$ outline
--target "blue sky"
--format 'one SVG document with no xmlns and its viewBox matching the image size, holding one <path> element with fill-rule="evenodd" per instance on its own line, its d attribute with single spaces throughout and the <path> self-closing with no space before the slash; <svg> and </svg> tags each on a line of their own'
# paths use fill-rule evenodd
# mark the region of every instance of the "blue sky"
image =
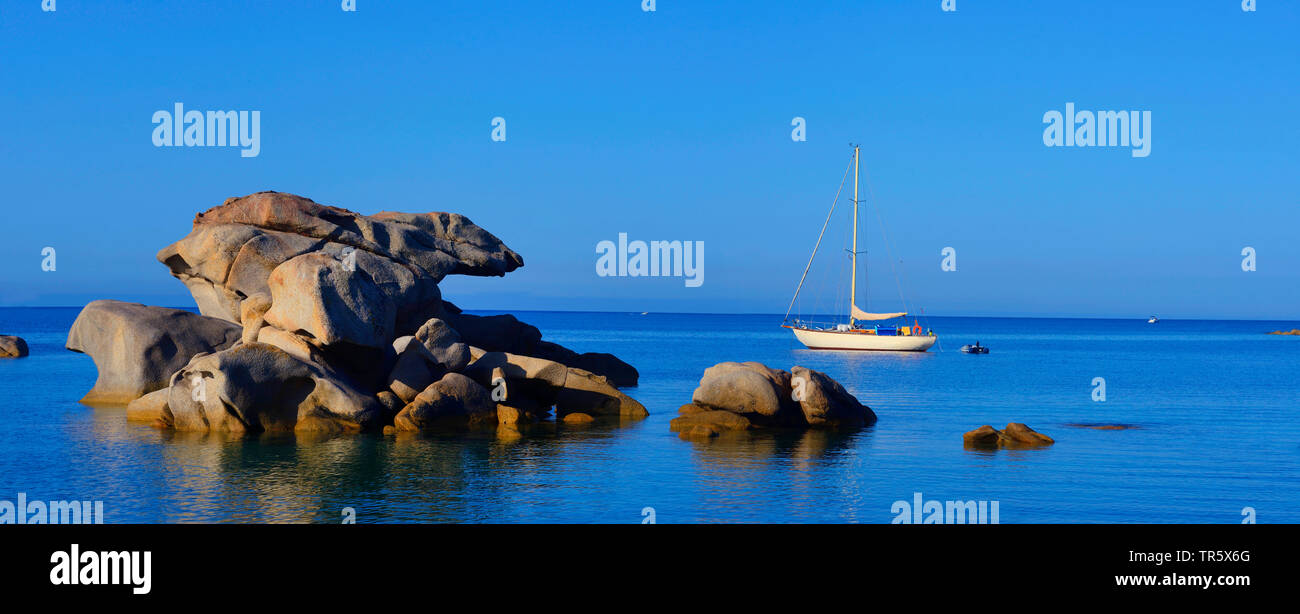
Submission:
<svg viewBox="0 0 1300 614">
<path fill-rule="evenodd" d="M 1257 13 L 1242 12 L 1239 0 L 1186 2 L 958 0 L 956 13 L 941 12 L 939 0 L 814 2 L 658 0 L 655 13 L 642 12 L 640 0 L 411 2 L 358 0 L 356 13 L 342 12 L 336 0 L 57 2 L 57 12 L 42 13 L 39 0 L 5 0 L 0 5 L 0 148 L 4 239 L 0 241 L 0 305 L 79 305 L 99 297 L 190 306 L 189 294 L 153 258 L 157 250 L 187 233 L 194 214 L 232 197 L 271 188 L 364 212 L 445 210 L 464 213 L 524 255 L 526 266 L 505 278 L 452 278 L 443 284 L 446 297 L 468 308 L 782 313 L 848 162 L 849 142 L 860 143 L 910 305 L 935 315 L 1137 316 L 1300 319 L 1300 140 L 1300 6 L 1293 2 L 1259 0 Z M 1152 154 L 1134 159 L 1126 148 L 1044 147 L 1042 115 L 1069 102 L 1090 110 L 1146 110 L 1152 112 Z M 245 159 L 232 148 L 155 148 L 151 115 L 178 102 L 196 110 L 260 110 L 261 155 Z M 595 245 L 622 232 L 632 239 L 705 241 L 705 284 L 689 289 L 680 278 L 597 278 Z M 871 310 L 900 308 L 873 208 L 863 211 Z M 834 296 L 846 225 L 839 215 L 809 282 L 818 296 Z M 957 249 L 957 272 L 940 271 L 941 249 Z M 57 271 L 41 271 L 41 248 L 57 248 Z M 491 141 L 491 119 L 507 119 L 507 142 Z M 1245 245 L 1257 251 L 1257 271 L 1240 270 Z M 789 138 L 796 115 L 807 120 L 806 142 Z"/>
</svg>

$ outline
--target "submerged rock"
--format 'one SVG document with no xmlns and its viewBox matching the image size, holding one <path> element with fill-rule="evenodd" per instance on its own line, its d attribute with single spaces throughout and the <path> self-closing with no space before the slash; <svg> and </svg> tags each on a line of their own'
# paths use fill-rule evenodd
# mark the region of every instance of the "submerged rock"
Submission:
<svg viewBox="0 0 1300 614">
<path fill-rule="evenodd" d="M 97 300 L 84 307 L 71 327 L 66 344 L 67 349 L 91 355 L 99 374 L 94 386 L 80 402 L 90 404 L 122 405 L 153 391 L 167 387 L 173 374 L 188 363 L 195 355 L 222 350 L 239 341 L 242 332 L 240 327 L 225 321 L 181 310 L 108 300 Z"/>
<path fill-rule="evenodd" d="M 1086 428 L 1098 430 L 1128 430 L 1141 428 L 1140 426 L 1132 424 L 1117 424 L 1095 423 L 1071 423 L 1064 426 L 1076 428 Z"/>
<path fill-rule="evenodd" d="M 588 424 L 595 421 L 594 417 L 585 413 L 576 412 L 565 415 L 562 420 L 565 424 L 574 425 Z"/>
<path fill-rule="evenodd" d="M 721 431 L 713 426 L 702 424 L 696 424 L 680 431 L 679 437 L 683 439 L 690 439 L 705 440 L 720 436 Z"/>
<path fill-rule="evenodd" d="M 741 431 L 750 429 L 753 425 L 748 419 L 740 415 L 729 411 L 708 409 L 694 404 L 689 404 L 679 409 L 679 416 L 670 421 L 670 431 L 684 433 L 696 427 L 706 427 L 716 433 L 723 431 Z"/>
<path fill-rule="evenodd" d="M 0 358 L 19 358 L 27 356 L 29 352 L 27 344 L 21 337 L 15 336 L 0 336 Z"/>
</svg>

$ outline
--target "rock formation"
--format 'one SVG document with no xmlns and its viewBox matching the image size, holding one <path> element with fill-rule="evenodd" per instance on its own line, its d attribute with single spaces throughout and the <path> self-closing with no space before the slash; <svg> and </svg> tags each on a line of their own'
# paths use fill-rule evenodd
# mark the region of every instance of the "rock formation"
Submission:
<svg viewBox="0 0 1300 614">
<path fill-rule="evenodd" d="M 0 335 L 0 358 L 20 358 L 28 355 L 28 346 L 23 338 L 16 336 L 6 336 Z"/>
<path fill-rule="evenodd" d="M 671 421 L 670 428 L 684 438 L 713 437 L 723 432 L 775 427 L 856 428 L 876 423 L 876 415 L 827 374 L 797 366 L 790 372 L 770 368 L 758 362 L 725 362 L 706 369 L 691 402 L 679 408 L 679 416 Z"/>
<path fill-rule="evenodd" d="M 581 354 L 542 339 L 541 331 L 508 315 L 484 316 L 466 314 L 442 298 L 438 283 L 449 274 L 501 276 L 523 265 L 522 258 L 497 238 L 457 213 L 387 213 L 365 216 L 289 194 L 264 192 L 230 200 L 197 216 L 189 235 L 160 251 L 157 258 L 189 289 L 201 313 L 100 300 L 85 307 L 69 333 L 67 348 L 92 355 L 100 377 L 83 402 L 127 404 L 128 417 L 179 430 L 246 432 L 279 431 L 341 432 L 465 428 L 542 420 L 554 409 L 571 424 L 602 416 L 642 417 L 646 409 L 615 387 L 637 384 L 637 370 L 607 353 Z"/>
<path fill-rule="evenodd" d="M 1007 448 L 1024 448 L 1045 446 L 1055 444 L 1054 439 L 1038 432 L 1023 424 L 1014 422 L 1008 424 L 1004 430 L 998 430 L 989 425 L 982 426 L 963 435 L 964 446 L 974 448 L 992 449 Z"/>
</svg>

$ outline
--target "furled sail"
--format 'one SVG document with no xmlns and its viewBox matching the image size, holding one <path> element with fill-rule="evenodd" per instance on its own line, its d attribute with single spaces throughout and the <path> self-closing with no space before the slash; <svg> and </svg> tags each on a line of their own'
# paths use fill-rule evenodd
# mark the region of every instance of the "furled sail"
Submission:
<svg viewBox="0 0 1300 614">
<path fill-rule="evenodd" d="M 906 316 L 907 312 L 889 313 L 869 313 L 861 310 L 853 304 L 851 312 L 853 318 L 857 320 L 874 321 L 891 319 Z"/>
</svg>

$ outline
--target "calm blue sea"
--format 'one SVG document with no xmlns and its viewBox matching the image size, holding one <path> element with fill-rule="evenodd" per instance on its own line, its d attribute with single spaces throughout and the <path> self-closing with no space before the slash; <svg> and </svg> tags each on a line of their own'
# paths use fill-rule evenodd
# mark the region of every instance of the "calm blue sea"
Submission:
<svg viewBox="0 0 1300 614">
<path fill-rule="evenodd" d="M 62 348 L 76 308 L 0 308 L 0 333 L 22 335 L 32 347 L 30 358 L 0 361 L 0 499 L 103 500 L 107 522 L 339 522 L 344 508 L 354 508 L 357 522 L 557 522 L 638 523 L 650 507 L 657 522 L 891 522 L 893 503 L 921 493 L 924 500 L 998 500 L 1002 523 L 1241 523 L 1243 508 L 1254 508 L 1260 523 L 1300 521 L 1300 337 L 1267 336 L 1265 331 L 1300 327 L 1296 322 L 1133 320 L 930 318 L 943 346 L 926 354 L 830 353 L 801 350 L 775 316 L 537 312 L 517 313 L 552 339 L 580 351 L 611 351 L 639 368 L 642 385 L 627 391 L 646 405 L 652 416 L 633 424 L 576 429 L 543 425 L 512 441 L 491 434 L 401 438 L 371 435 L 308 440 L 287 436 L 242 439 L 172 434 L 126 422 L 121 409 L 94 409 L 77 403 L 96 378 L 92 360 Z M 785 369 L 797 364 L 826 371 L 876 411 L 879 424 L 857 433 L 765 433 L 708 442 L 683 441 L 668 430 L 668 422 L 690 397 L 704 368 L 725 360 L 754 360 Z M 961 433 L 987 423 L 999 427 L 1019 421 L 1056 438 L 1057 445 L 1037 450 L 984 452 L 963 449 Z M 978 340 L 993 350 L 988 356 L 963 355 L 956 348 Z M 1137 429 L 1097 430 L 1067 426 L 1076 423 L 1124 423 Z M 1093 401 L 1094 377 L 1105 379 L 1105 401 Z"/>
</svg>

